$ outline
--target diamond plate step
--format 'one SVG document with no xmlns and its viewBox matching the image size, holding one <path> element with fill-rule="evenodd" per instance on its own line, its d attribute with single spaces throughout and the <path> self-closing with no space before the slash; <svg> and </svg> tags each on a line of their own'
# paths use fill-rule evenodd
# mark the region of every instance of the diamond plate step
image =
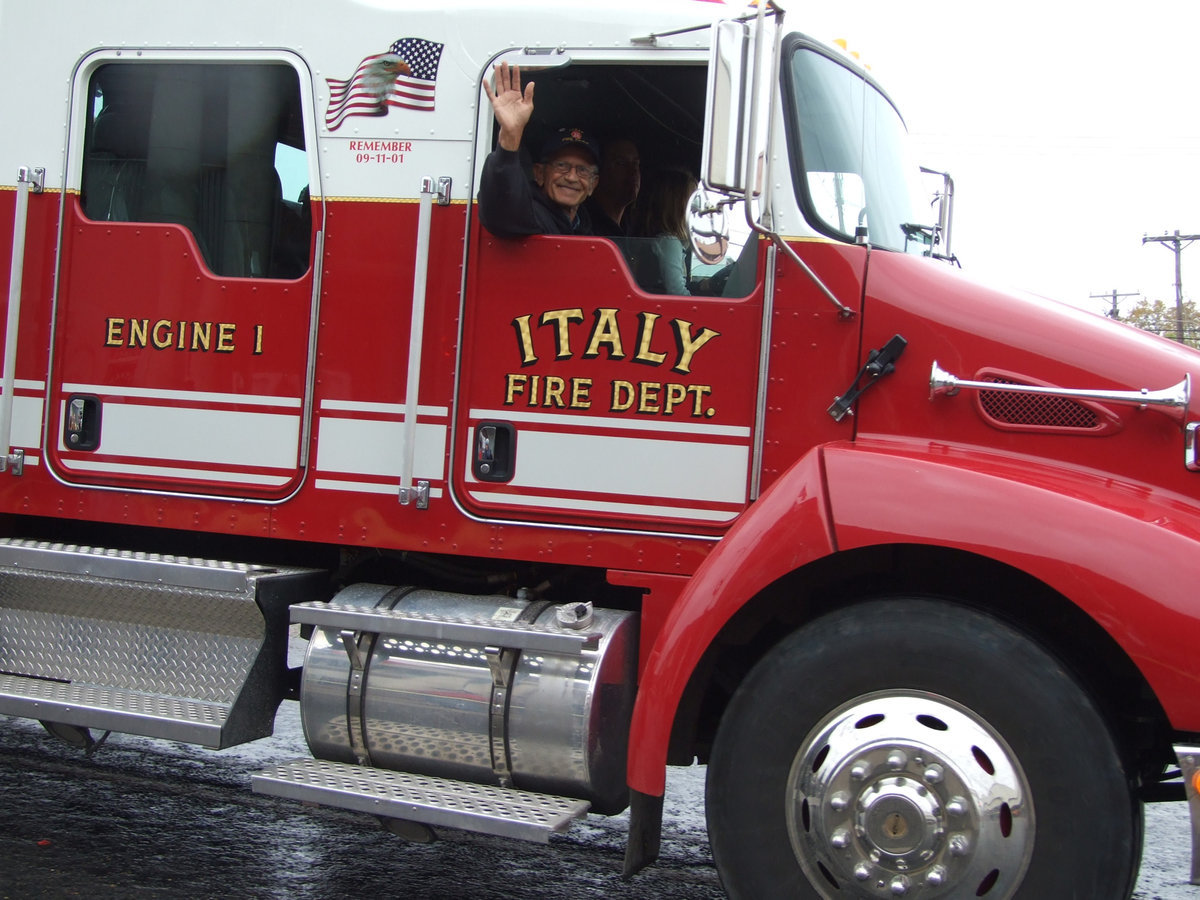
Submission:
<svg viewBox="0 0 1200 900">
<path fill-rule="evenodd" d="M 294 623 L 416 638 L 498 646 L 539 652 L 578 656 L 585 650 L 595 650 L 600 637 L 598 633 L 568 630 L 549 625 L 515 622 L 500 623 L 491 620 L 441 617 L 404 611 L 365 608 L 355 605 L 315 601 L 291 606 L 291 619 Z"/>
<path fill-rule="evenodd" d="M 327 595 L 327 573 L 318 570 L 251 564 L 4 537 L 0 549 L 0 714 L 24 716 L 86 728 L 97 728 L 194 743 L 217 749 L 271 735 L 276 709 L 290 687 L 287 665 L 287 606 Z"/>
<path fill-rule="evenodd" d="M 584 816 L 591 805 L 586 801 L 321 760 L 301 759 L 263 771 L 251 777 L 254 792 L 444 827 L 453 827 L 482 833 L 547 843 L 552 834 L 564 831 L 574 819 Z"/>
<path fill-rule="evenodd" d="M 219 746 L 221 731 L 230 713 L 228 705 L 157 696 L 103 686 L 72 684 L 0 674 L 0 713 L 78 726 L 130 733 L 215 747 Z"/>
</svg>

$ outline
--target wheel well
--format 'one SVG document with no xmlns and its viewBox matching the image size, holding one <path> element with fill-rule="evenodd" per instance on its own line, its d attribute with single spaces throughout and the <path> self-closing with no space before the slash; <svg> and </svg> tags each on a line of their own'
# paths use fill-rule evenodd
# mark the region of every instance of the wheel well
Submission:
<svg viewBox="0 0 1200 900">
<path fill-rule="evenodd" d="M 946 599 L 994 615 L 1038 642 L 1070 671 L 1093 698 L 1126 757 L 1129 773 L 1145 781 L 1154 780 L 1170 759 L 1170 731 L 1166 716 L 1143 677 L 1117 643 L 1088 615 L 1062 595 L 1022 571 L 978 555 L 955 549 L 901 543 L 838 553 L 782 577 L 751 600 L 728 623 L 698 665 L 680 703 L 671 739 L 670 763 L 683 764 L 697 758 L 706 762 L 724 707 L 756 661 L 787 634 L 827 612 L 880 596 L 913 594 Z"/>
</svg>

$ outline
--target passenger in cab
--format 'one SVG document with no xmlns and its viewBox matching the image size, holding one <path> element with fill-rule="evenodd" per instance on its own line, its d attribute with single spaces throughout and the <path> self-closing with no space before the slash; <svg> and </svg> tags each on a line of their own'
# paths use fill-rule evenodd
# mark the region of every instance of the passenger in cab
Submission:
<svg viewBox="0 0 1200 900">
<path fill-rule="evenodd" d="M 686 222 L 687 204 L 697 185 L 697 178 L 687 169 L 673 167 L 660 171 L 652 182 L 644 202 L 639 207 L 635 223 L 635 233 L 649 240 L 649 253 L 641 254 L 634 274 L 638 281 L 647 292 L 686 295 L 690 293 L 691 246 Z"/>
<path fill-rule="evenodd" d="M 609 237 L 625 237 L 631 233 L 631 209 L 637 198 L 641 187 L 640 168 L 640 158 L 636 144 L 627 137 L 606 139 L 602 145 L 598 186 L 585 205 L 590 216 L 594 234 Z"/>
<path fill-rule="evenodd" d="M 492 233 L 502 237 L 515 237 L 531 234 L 589 235 L 593 233 L 589 216 L 583 205 L 598 183 L 600 154 L 598 145 L 579 128 L 561 128 L 542 144 L 533 168 L 533 184 L 527 177 L 520 161 L 521 141 L 533 111 L 534 84 L 530 81 L 522 92 L 519 67 L 501 63 L 496 69 L 496 89 L 485 81 L 485 86 L 499 129 L 498 144 L 485 161 L 479 188 L 479 213 L 482 224 Z"/>
</svg>

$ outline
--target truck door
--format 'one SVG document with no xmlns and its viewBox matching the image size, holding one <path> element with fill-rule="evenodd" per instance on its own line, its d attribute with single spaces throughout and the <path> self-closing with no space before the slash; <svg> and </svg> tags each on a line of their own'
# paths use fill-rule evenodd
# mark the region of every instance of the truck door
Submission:
<svg viewBox="0 0 1200 900">
<path fill-rule="evenodd" d="M 746 237 L 731 253 L 729 270 L 690 265 L 687 291 L 673 293 L 652 273 L 654 235 L 615 238 L 534 236 L 516 240 L 494 237 L 472 215 L 455 436 L 453 487 L 462 505 L 483 518 L 551 521 L 665 531 L 712 533 L 729 525 L 749 501 L 753 430 L 759 379 L 763 308 L 763 245 Z M 577 56 L 571 65 L 535 73 L 537 112 L 524 141 L 534 147 L 543 139 L 536 130 L 576 125 L 601 137 L 631 139 L 640 151 L 643 199 L 670 170 L 698 173 L 707 68 L 702 58 L 667 66 L 647 55 L 635 60 L 588 62 Z M 481 90 L 479 158 L 492 149 L 490 107 Z M 684 244 L 676 240 L 675 253 L 694 264 Z"/>
<path fill-rule="evenodd" d="M 318 232 L 308 186 L 314 175 L 311 79 L 296 56 L 279 52 L 245 55 L 139 51 L 136 57 L 108 51 L 92 54 L 77 69 L 73 106 L 56 304 L 48 408 L 47 457 L 57 474 L 69 482 L 267 499 L 282 498 L 298 487 L 305 465 L 314 269 L 313 248 Z"/>
</svg>

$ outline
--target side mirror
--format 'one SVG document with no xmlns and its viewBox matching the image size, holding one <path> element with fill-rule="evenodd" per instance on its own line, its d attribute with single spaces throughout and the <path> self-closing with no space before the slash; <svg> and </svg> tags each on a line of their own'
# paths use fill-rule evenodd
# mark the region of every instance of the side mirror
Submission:
<svg viewBox="0 0 1200 900">
<path fill-rule="evenodd" d="M 937 255 L 947 259 L 954 259 L 951 244 L 953 221 L 954 189 L 954 182 L 949 173 L 921 166 L 921 174 L 935 176 L 941 179 L 941 185 L 934 195 L 934 201 L 938 210 L 938 236 L 941 247 Z M 931 247 L 931 255 L 936 255 Z"/>
<path fill-rule="evenodd" d="M 702 180 L 710 188 L 744 194 L 746 186 L 746 175 L 742 170 L 745 153 L 745 136 L 748 132 L 746 90 L 752 44 L 747 23 L 725 20 L 716 24 L 709 64 L 705 132 L 701 170 Z"/>
<path fill-rule="evenodd" d="M 701 185 L 692 195 L 687 206 L 687 221 L 692 244 L 698 261 L 707 265 L 719 264 L 724 260 L 729 248 L 729 228 L 724 205 Z"/>
</svg>

